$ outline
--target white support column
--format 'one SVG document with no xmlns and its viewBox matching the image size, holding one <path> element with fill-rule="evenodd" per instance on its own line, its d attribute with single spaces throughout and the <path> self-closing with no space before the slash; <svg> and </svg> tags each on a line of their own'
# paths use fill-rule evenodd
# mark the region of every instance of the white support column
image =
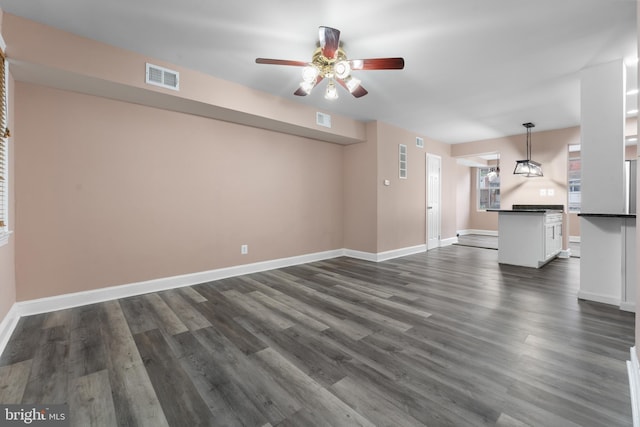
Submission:
<svg viewBox="0 0 640 427">
<path fill-rule="evenodd" d="M 624 144 L 626 93 L 626 71 L 623 59 L 581 70 L 581 214 L 625 214 Z M 581 273 L 579 298 L 620 305 L 623 294 L 622 260 L 625 255 L 622 251 L 623 234 L 622 219 L 618 217 L 595 217 L 581 216 Z"/>
</svg>

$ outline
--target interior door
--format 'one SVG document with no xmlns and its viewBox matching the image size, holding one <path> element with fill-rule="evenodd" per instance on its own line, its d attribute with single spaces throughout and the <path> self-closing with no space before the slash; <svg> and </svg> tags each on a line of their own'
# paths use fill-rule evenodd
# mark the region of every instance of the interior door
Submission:
<svg viewBox="0 0 640 427">
<path fill-rule="evenodd" d="M 426 198 L 427 202 L 426 226 L 427 234 L 426 238 L 427 242 L 427 249 L 429 250 L 440 246 L 441 212 L 441 157 L 427 153 L 426 160 L 427 182 L 426 188 L 427 192 Z"/>
</svg>

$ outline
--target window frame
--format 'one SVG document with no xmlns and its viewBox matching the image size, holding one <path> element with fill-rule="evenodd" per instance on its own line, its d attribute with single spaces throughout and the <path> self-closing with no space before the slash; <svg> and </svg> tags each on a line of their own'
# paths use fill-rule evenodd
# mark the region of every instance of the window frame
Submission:
<svg viewBox="0 0 640 427">
<path fill-rule="evenodd" d="M 567 170 L 567 209 L 568 213 L 572 213 L 577 214 L 581 212 L 581 156 L 577 156 L 571 157 L 571 155 L 568 159 Z M 575 161 L 579 162 L 580 167 L 577 170 L 579 174 L 579 178 L 571 177 L 572 170 L 570 165 Z M 572 194 L 578 194 L 578 202 L 571 202 Z M 576 185 L 579 189 L 579 191 L 572 191 L 572 187 L 576 187 Z M 575 205 L 579 205 L 576 207 Z"/>
<path fill-rule="evenodd" d="M 481 183 L 489 172 L 496 167 L 486 166 L 488 167 L 480 167 L 476 168 L 476 210 L 479 212 L 485 212 L 490 209 L 500 209 L 500 175 L 498 175 L 497 187 L 490 184 L 486 187 L 481 188 Z M 489 207 L 481 207 L 482 195 L 482 191 L 488 191 Z M 487 171 L 486 172 L 483 177 L 483 171 Z M 493 192 L 494 197 L 490 197 Z M 491 202 L 492 199 L 494 203 Z"/>
</svg>

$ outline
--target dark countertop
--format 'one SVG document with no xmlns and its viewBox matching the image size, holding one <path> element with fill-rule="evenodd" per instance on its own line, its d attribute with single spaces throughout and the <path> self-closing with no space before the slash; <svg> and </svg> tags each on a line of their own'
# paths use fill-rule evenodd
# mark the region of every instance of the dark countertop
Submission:
<svg viewBox="0 0 640 427">
<path fill-rule="evenodd" d="M 510 213 L 564 213 L 564 205 L 547 204 L 513 204 L 511 209 L 488 209 L 487 212 Z"/>
<path fill-rule="evenodd" d="M 510 213 L 563 213 L 563 210 L 551 209 L 514 209 L 509 210 L 507 209 L 487 209 L 487 212 Z"/>
<path fill-rule="evenodd" d="M 624 214 L 602 213 L 579 213 L 578 216 L 587 217 L 611 218 L 636 218 L 636 214 Z"/>
</svg>

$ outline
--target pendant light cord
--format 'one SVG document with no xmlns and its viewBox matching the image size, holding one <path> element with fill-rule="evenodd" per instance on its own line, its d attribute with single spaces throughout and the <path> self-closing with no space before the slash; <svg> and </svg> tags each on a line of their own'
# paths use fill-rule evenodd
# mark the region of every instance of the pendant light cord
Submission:
<svg viewBox="0 0 640 427">
<path fill-rule="evenodd" d="M 527 127 L 527 160 L 531 160 L 531 128 L 529 127 Z"/>
</svg>

